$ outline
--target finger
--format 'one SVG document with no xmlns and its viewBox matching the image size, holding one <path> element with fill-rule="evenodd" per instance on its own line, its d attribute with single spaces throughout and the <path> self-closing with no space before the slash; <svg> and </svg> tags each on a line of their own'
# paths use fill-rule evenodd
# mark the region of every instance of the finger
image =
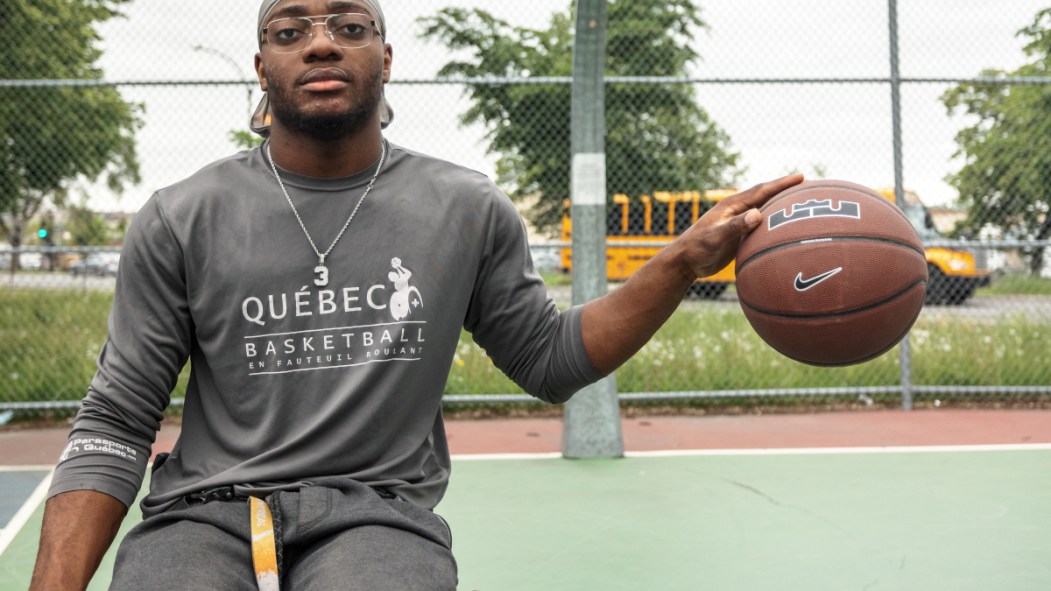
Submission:
<svg viewBox="0 0 1051 591">
<path fill-rule="evenodd" d="M 710 236 L 715 243 L 731 243 L 735 244 L 745 235 L 749 233 L 757 227 L 761 222 L 762 216 L 759 210 L 752 208 L 743 213 L 735 215 L 724 223 L 717 225 L 711 229 L 712 234 Z"/>
<path fill-rule="evenodd" d="M 734 217 L 731 224 L 735 234 L 739 237 L 746 235 L 756 228 L 760 224 L 762 219 L 762 215 L 758 209 L 753 208 L 745 212 Z"/>
<path fill-rule="evenodd" d="M 699 230 L 700 239 L 694 244 L 701 250 L 695 252 L 696 257 L 691 265 L 698 278 L 710 275 L 725 267 L 734 257 L 742 237 L 756 228 L 761 222 L 762 216 L 758 209 L 753 208 L 731 217 L 723 222 L 714 224 L 704 229 Z M 689 230 L 694 230 L 700 226 L 696 225 Z"/>
<path fill-rule="evenodd" d="M 804 178 L 802 174 L 793 174 L 771 181 L 761 183 L 740 194 L 740 199 L 734 203 L 736 212 L 740 213 L 752 208 L 759 208 L 770 199 L 780 193 L 802 182 Z"/>
</svg>

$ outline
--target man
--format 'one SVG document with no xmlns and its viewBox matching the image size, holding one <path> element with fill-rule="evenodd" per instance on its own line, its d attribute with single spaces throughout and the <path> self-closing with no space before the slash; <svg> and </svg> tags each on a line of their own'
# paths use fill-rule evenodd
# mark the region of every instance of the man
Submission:
<svg viewBox="0 0 1051 591">
<path fill-rule="evenodd" d="M 32 589 L 84 589 L 140 487 L 153 440 L 180 370 L 192 359 L 181 437 L 170 456 L 154 462 L 150 493 L 141 504 L 146 518 L 122 541 L 114 574 L 113 589 L 247 589 L 276 587 L 331 589 L 453 589 L 457 583 L 449 529 L 433 509 L 444 493 L 451 465 L 441 415 L 441 396 L 461 328 L 469 330 L 502 370 L 534 396 L 561 403 L 581 387 L 611 372 L 636 352 L 671 314 L 692 282 L 729 264 L 741 237 L 759 224 L 758 205 L 802 179 L 790 176 L 724 200 L 619 289 L 582 307 L 559 313 L 530 263 L 524 227 L 511 202 L 483 175 L 387 143 L 381 132 L 394 115 L 383 94 L 393 57 L 377 0 L 264 0 L 259 12 L 256 69 L 265 96 L 252 127 L 269 139 L 260 147 L 218 162 L 153 196 L 136 217 L 125 242 L 107 343 L 50 489 Z"/>
</svg>

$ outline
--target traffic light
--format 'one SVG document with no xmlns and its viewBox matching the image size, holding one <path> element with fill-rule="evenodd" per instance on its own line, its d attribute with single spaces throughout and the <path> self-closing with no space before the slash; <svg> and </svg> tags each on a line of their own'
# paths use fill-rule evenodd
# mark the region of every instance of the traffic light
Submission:
<svg viewBox="0 0 1051 591">
<path fill-rule="evenodd" d="M 48 225 L 41 225 L 37 232 L 37 235 L 41 242 L 46 246 L 54 246 L 54 241 L 53 236 Z"/>
</svg>

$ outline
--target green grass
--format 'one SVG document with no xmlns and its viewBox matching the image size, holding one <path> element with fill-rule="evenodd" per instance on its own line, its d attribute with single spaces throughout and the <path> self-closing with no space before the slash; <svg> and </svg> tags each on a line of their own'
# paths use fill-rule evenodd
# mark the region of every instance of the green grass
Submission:
<svg viewBox="0 0 1051 591">
<path fill-rule="evenodd" d="M 1037 323 L 1020 315 L 993 323 L 960 321 L 957 317 L 943 317 L 937 321 L 920 322 L 913 329 L 910 336 L 914 358 L 913 369 L 913 383 L 962 386 L 1018 386 L 1047 385 L 1048 371 L 1051 366 L 1051 319 L 1043 323 Z"/>
<path fill-rule="evenodd" d="M 820 368 L 797 363 L 778 354 L 759 339 L 738 310 L 678 311 L 637 355 L 617 372 L 618 390 L 628 392 L 887 386 L 898 384 L 900 377 L 900 352 L 898 347 L 871 362 L 843 368 Z M 919 320 L 911 333 L 913 384 L 966 386 L 977 385 L 1046 385 L 1046 369 L 1051 366 L 1051 324 L 1038 324 L 1017 316 L 995 323 L 974 322 L 956 315 L 947 320 Z M 519 392 L 465 335 L 460 345 L 447 389 L 448 393 Z"/>
<path fill-rule="evenodd" d="M 20 290 L 0 289 L 0 385 L 0 402 L 53 401 L 81 400 L 96 370 L 96 360 L 107 335 L 107 320 L 112 301 L 112 292 L 69 290 Z M 184 394 L 188 371 L 184 371 L 173 396 L 180 397 Z"/>
<path fill-rule="evenodd" d="M 544 282 L 548 287 L 563 286 L 572 286 L 572 275 L 570 274 L 557 271 L 542 271 L 540 274 Z"/>
<path fill-rule="evenodd" d="M 48 292 L 32 290 L 0 290 L 0 378 L 4 382 L 3 397 L 4 402 L 70 400 L 83 398 L 84 390 L 94 373 L 94 363 L 106 334 L 106 319 L 112 299 L 112 294 L 92 292 L 83 293 L 62 291 Z"/>
<path fill-rule="evenodd" d="M 677 311 L 651 342 L 617 372 L 618 389 L 623 392 L 655 392 L 709 390 L 887 386 L 898 384 L 900 367 L 898 348 L 866 364 L 843 368 L 818 368 L 796 363 L 774 352 L 758 338 L 737 308 L 720 308 L 701 305 Z M 95 361 L 106 334 L 106 320 L 111 303 L 112 293 L 50 290 L 0 290 L 0 402 L 80 400 L 95 371 Z M 1051 323 L 1036 323 L 1020 317 L 993 322 L 976 320 L 962 315 L 922 317 L 911 333 L 914 385 L 998 386 L 1046 385 L 1051 359 Z M 466 332 L 462 334 L 445 391 L 450 394 L 520 393 L 520 389 L 498 370 Z M 188 371 L 184 371 L 173 397 L 183 397 Z"/>
<path fill-rule="evenodd" d="M 449 377 L 445 389 L 446 394 L 464 394 L 523 393 L 521 389 L 494 366 L 492 362 L 482 349 L 474 342 L 470 334 L 465 331 L 461 331 L 461 336 L 453 361 Z"/>
<path fill-rule="evenodd" d="M 1051 295 L 1051 279 L 1027 274 L 1008 274 L 1010 275 L 994 276 L 989 286 L 979 290 L 978 294 L 1013 295 Z"/>
<path fill-rule="evenodd" d="M 718 310 L 714 308 L 704 312 L 678 311 L 658 333 L 618 374 L 618 390 L 638 392 L 663 391 L 790 388 L 889 385 L 898 382 L 898 364 L 896 356 L 885 356 L 867 364 L 843 368 L 819 368 L 792 361 L 775 352 L 758 337 L 738 309 Z"/>
</svg>

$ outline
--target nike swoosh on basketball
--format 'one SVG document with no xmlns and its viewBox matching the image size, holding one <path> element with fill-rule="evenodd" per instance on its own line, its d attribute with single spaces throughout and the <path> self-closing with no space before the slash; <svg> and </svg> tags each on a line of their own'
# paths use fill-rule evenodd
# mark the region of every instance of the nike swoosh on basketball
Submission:
<svg viewBox="0 0 1051 591">
<path fill-rule="evenodd" d="M 802 272 L 798 273 L 795 279 L 794 286 L 797 291 L 805 291 L 810 289 L 837 274 L 844 268 L 839 267 L 820 274 L 808 279 L 804 279 Z"/>
</svg>

